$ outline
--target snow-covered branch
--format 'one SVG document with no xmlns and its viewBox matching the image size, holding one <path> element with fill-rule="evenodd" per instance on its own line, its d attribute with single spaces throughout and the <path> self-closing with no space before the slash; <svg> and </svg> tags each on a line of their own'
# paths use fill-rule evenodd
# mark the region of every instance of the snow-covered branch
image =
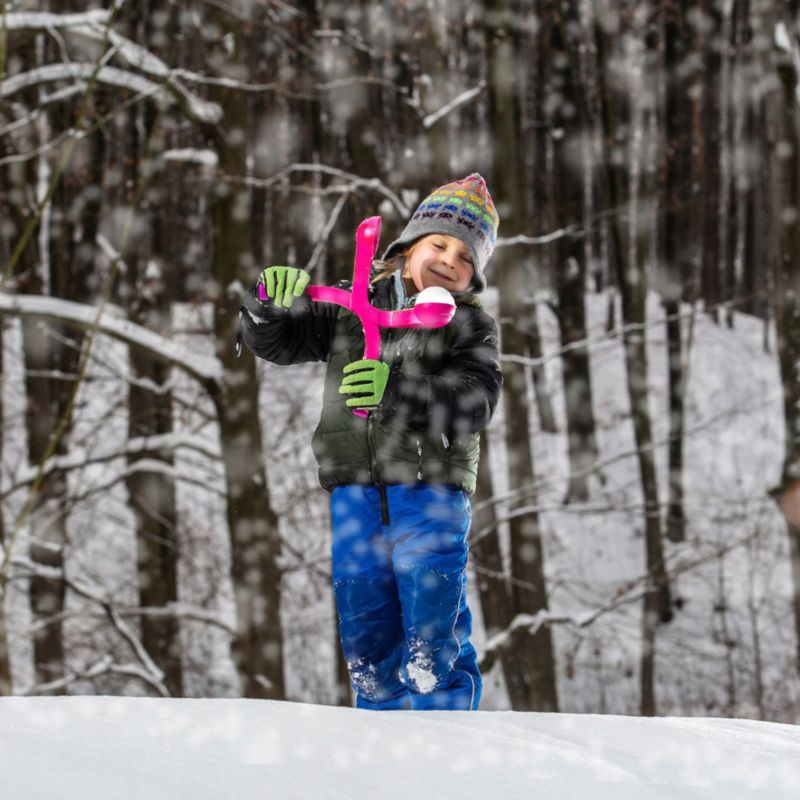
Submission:
<svg viewBox="0 0 800 800">
<path fill-rule="evenodd" d="M 191 93 L 178 82 L 170 80 L 168 75 L 164 76 L 162 82 L 158 83 L 132 72 L 109 66 L 103 66 L 98 69 L 92 63 L 79 63 L 75 64 L 49 64 L 7 78 L 0 87 L 0 99 L 4 99 L 27 88 L 54 81 L 74 80 L 89 81 L 94 75 L 97 82 L 147 96 L 152 95 L 164 99 L 171 97 L 180 103 L 191 118 L 203 123 L 216 123 L 221 119 L 222 111 L 219 105 L 205 100 Z"/>
<path fill-rule="evenodd" d="M 139 459 L 118 472 L 107 476 L 104 480 L 96 484 L 84 487 L 69 498 L 74 503 L 83 501 L 94 495 L 103 495 L 119 483 L 126 480 L 133 475 L 142 473 L 159 475 L 177 482 L 198 486 L 206 492 L 225 498 L 227 494 L 222 486 L 222 477 L 219 475 L 219 486 L 200 475 L 196 475 L 158 459 Z"/>
<path fill-rule="evenodd" d="M 221 385 L 223 372 L 221 363 L 215 357 L 199 355 L 176 343 L 127 319 L 120 311 L 106 309 L 100 319 L 97 332 L 110 336 L 142 350 L 155 359 L 181 369 L 214 393 Z M 85 329 L 92 327 L 98 309 L 87 305 L 52 297 L 32 295 L 12 295 L 0 291 L 0 313 L 19 316 L 36 316 Z"/>
<path fill-rule="evenodd" d="M 108 619 L 119 634 L 124 639 L 141 663 L 142 668 L 136 666 L 135 671 L 136 675 L 148 683 L 162 695 L 166 697 L 170 694 L 163 682 L 164 673 L 154 662 L 139 638 L 117 612 L 115 606 L 107 596 L 68 577 L 62 573 L 62 579 L 71 591 L 101 606 L 105 612 Z M 30 562 L 34 568 L 38 566 Z"/>
<path fill-rule="evenodd" d="M 44 12 L 18 12 L 6 14 L 6 27 L 10 30 L 39 30 L 69 28 L 85 25 L 98 25 L 103 26 L 107 25 L 111 12 L 106 9 L 94 9 L 83 12 L 59 14 Z"/>
<path fill-rule="evenodd" d="M 532 513 L 539 513 L 549 510 L 537 502 L 529 503 L 530 499 L 536 497 L 560 478 L 545 476 L 533 482 L 508 491 L 495 493 L 488 499 L 475 503 L 473 509 L 476 513 L 488 507 L 502 503 L 528 503 L 524 507 L 516 506 L 504 516 L 500 516 L 473 534 L 470 540 L 473 545 L 496 529 L 501 522 Z M 775 398 L 755 392 L 752 404 L 741 404 L 709 416 L 684 430 L 684 435 L 687 439 L 721 422 L 774 404 Z M 614 464 L 637 456 L 640 450 L 636 448 L 631 448 L 594 462 L 591 466 L 573 472 L 573 476 L 583 476 L 602 472 Z M 642 452 L 657 452 L 671 441 L 669 434 L 645 448 L 640 448 Z M 756 502 L 765 505 L 772 505 L 774 501 L 768 497 L 760 494 L 752 498 L 744 498 L 744 501 Z M 576 506 L 576 513 L 596 513 L 596 510 L 585 505 Z M 563 513 L 566 509 L 562 507 L 559 511 Z"/>
<path fill-rule="evenodd" d="M 618 587 L 608 599 L 594 608 L 572 613 L 558 613 L 548 609 L 543 609 L 534 614 L 518 614 L 505 629 L 489 638 L 479 658 L 479 666 L 482 672 L 488 671 L 504 651 L 514 646 L 517 636 L 525 630 L 532 637 L 545 625 L 568 625 L 576 629 L 585 629 L 602 617 L 622 607 L 642 600 L 645 595 L 657 587 L 649 574 L 643 574 Z M 666 563 L 667 573 L 673 577 L 696 570 L 711 561 L 718 560 L 737 549 L 748 545 L 759 534 L 755 531 L 713 547 L 696 556 L 692 545 L 674 552 Z"/>
<path fill-rule="evenodd" d="M 800 105 L 800 44 L 797 35 L 792 36 L 785 23 L 782 21 L 776 24 L 774 32 L 774 41 L 776 46 L 781 50 L 791 55 L 796 77 L 795 92 L 795 96 Z"/>
<path fill-rule="evenodd" d="M 210 167 L 216 167 L 218 163 L 218 156 L 215 151 L 207 149 L 183 148 L 181 149 L 172 149 L 164 151 L 162 157 L 164 161 L 184 162 L 195 163 Z"/>
<path fill-rule="evenodd" d="M 61 102 L 86 91 L 87 87 L 86 82 L 81 81 L 75 84 L 57 90 L 49 94 L 44 94 L 37 102 L 37 106 L 8 124 L 0 129 L 0 137 L 8 135 L 25 126 L 33 123 L 43 115 L 49 106 Z"/>
<path fill-rule="evenodd" d="M 293 163 L 270 177 L 261 179 L 247 176 L 225 176 L 226 180 L 260 188 L 267 188 L 289 177 L 294 172 L 306 172 L 327 174 L 347 181 L 347 185 L 332 187 L 327 190 L 339 193 L 361 189 L 376 190 L 393 204 L 401 217 L 409 217 L 412 210 L 390 189 L 379 178 L 364 178 L 337 168 L 319 164 L 303 163 Z"/>
<path fill-rule="evenodd" d="M 36 683 L 21 691 L 22 696 L 44 695 L 65 689 L 77 681 L 94 679 L 109 672 L 113 663 L 113 656 L 107 655 L 101 659 L 85 669 L 69 671 L 60 678 L 46 683 Z"/>
<path fill-rule="evenodd" d="M 346 193 L 342 193 L 339 199 L 335 205 L 323 230 L 316 244 L 314 251 L 305 267 L 306 272 L 313 271 L 327 244 L 330 235 L 336 223 L 348 196 Z"/>
<path fill-rule="evenodd" d="M 56 616 L 44 619 L 31 627 L 31 632 L 35 632 L 38 626 L 46 626 L 54 619 L 61 621 L 68 619 L 107 616 L 105 607 L 113 604 L 115 613 L 119 619 L 147 617 L 152 618 L 165 618 L 201 622 L 221 629 L 228 633 L 235 633 L 234 628 L 213 611 L 186 603 L 172 602 L 156 607 L 118 604 L 106 595 L 72 579 L 65 579 L 63 570 L 38 563 L 26 557 L 13 557 L 11 563 L 20 576 L 27 578 L 35 576 L 52 580 L 64 580 L 71 589 L 88 601 L 98 605 L 104 610 L 101 612 L 77 608 Z"/>
<path fill-rule="evenodd" d="M 109 446 L 99 448 L 97 452 L 87 453 L 80 447 L 73 447 L 68 454 L 51 457 L 43 466 L 43 474 L 47 475 L 53 472 L 65 472 L 115 460 L 121 458 L 126 458 L 139 453 L 155 451 L 166 452 L 174 452 L 180 448 L 191 449 L 215 461 L 220 458 L 219 448 L 209 442 L 208 437 L 178 433 L 169 433 L 142 437 L 136 437 L 128 440 L 123 447 Z M 38 467 L 28 467 L 19 471 L 15 476 L 15 483 L 6 489 L 2 496 L 6 496 L 32 482 L 38 473 Z M 196 480 L 195 476 L 176 474 L 177 479 Z"/>
<path fill-rule="evenodd" d="M 430 114 L 423 118 L 422 124 L 425 129 L 430 129 L 433 125 L 452 111 L 460 106 L 465 104 L 481 94 L 487 85 L 482 80 L 477 86 L 462 93 L 434 113 Z"/>
<path fill-rule="evenodd" d="M 537 245 L 541 245 L 548 244 L 563 238 L 570 236 L 584 235 L 584 229 L 582 225 L 578 224 L 573 224 L 540 236 L 530 236 L 521 234 L 511 237 L 499 237 L 496 243 L 496 247 L 500 248 L 522 244 Z"/>
</svg>

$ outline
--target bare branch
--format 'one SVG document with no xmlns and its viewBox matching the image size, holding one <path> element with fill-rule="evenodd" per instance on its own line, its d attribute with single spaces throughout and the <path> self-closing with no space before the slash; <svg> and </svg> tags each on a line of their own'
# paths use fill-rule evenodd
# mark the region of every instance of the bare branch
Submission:
<svg viewBox="0 0 800 800">
<path fill-rule="evenodd" d="M 23 696 L 41 695 L 62 690 L 80 680 L 90 680 L 109 672 L 113 661 L 113 656 L 107 655 L 93 665 L 82 670 L 68 672 L 59 679 L 45 683 L 36 683 L 21 692 Z"/>
<path fill-rule="evenodd" d="M 47 475 L 54 472 L 66 472 L 87 467 L 94 464 L 103 463 L 149 451 L 174 452 L 180 448 L 188 448 L 216 461 L 220 458 L 219 449 L 211 444 L 207 437 L 188 435 L 177 433 L 170 433 L 135 438 L 128 440 L 125 446 L 102 449 L 97 453 L 88 454 L 81 448 L 74 447 L 69 454 L 51 457 L 43 466 L 43 474 Z M 7 488 L 0 496 L 4 498 L 31 483 L 37 474 L 37 470 L 30 467 L 20 471 L 15 477 L 15 483 Z M 147 471 L 165 472 L 163 468 L 169 466 L 151 459 L 135 462 L 143 466 L 136 472 Z M 172 476 L 179 480 L 184 479 L 193 482 L 198 482 L 194 476 L 183 475 L 173 469 Z M 131 474 L 129 471 L 114 478 L 115 483 Z M 156 471 L 154 464 L 162 465 Z"/>
<path fill-rule="evenodd" d="M 314 251 L 305 267 L 305 271 L 312 272 L 314 269 L 327 244 L 328 239 L 346 201 L 348 196 L 346 193 L 342 193 L 333 209 L 325 226 L 316 244 Z"/>
<path fill-rule="evenodd" d="M 226 181 L 262 188 L 268 188 L 296 172 L 315 172 L 334 176 L 348 181 L 348 185 L 329 188 L 328 191 L 343 192 L 359 189 L 369 189 L 376 190 L 390 201 L 396 208 L 401 216 L 406 217 L 410 215 L 411 209 L 407 207 L 405 203 L 378 178 L 364 178 L 337 168 L 319 164 L 299 163 L 294 163 L 268 178 L 262 179 L 245 176 L 222 175 Z"/>
</svg>

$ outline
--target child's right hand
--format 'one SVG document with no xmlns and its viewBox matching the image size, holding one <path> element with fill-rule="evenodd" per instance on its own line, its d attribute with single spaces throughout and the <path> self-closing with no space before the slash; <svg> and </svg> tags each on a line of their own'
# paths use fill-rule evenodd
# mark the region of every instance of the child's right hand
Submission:
<svg viewBox="0 0 800 800">
<path fill-rule="evenodd" d="M 290 308 L 295 297 L 301 296 L 310 282 L 310 274 L 302 269 L 283 266 L 272 266 L 263 270 L 259 278 L 259 283 L 263 284 L 267 295 L 276 307 Z"/>
</svg>

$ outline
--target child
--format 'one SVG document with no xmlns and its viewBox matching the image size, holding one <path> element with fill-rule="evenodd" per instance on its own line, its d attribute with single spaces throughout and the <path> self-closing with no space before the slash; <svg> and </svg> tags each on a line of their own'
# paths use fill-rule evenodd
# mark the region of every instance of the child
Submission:
<svg viewBox="0 0 800 800">
<path fill-rule="evenodd" d="M 288 267 L 269 267 L 260 276 L 270 300 L 261 303 L 255 289 L 245 298 L 241 331 L 246 345 L 258 356 L 278 364 L 328 361 L 321 419 L 312 440 L 322 486 L 331 492 L 333 586 L 343 649 L 360 709 L 477 709 L 482 687 L 475 650 L 470 642 L 471 616 L 465 598 L 468 534 L 479 453 L 479 432 L 489 424 L 501 387 L 496 325 L 479 307 L 475 294 L 485 289 L 484 269 L 494 247 L 499 219 L 483 178 L 477 173 L 439 188 L 422 202 L 398 239 L 389 246 L 370 287 L 372 305 L 386 309 L 408 308 L 422 289 L 439 285 L 451 292 L 458 306 L 452 322 L 440 329 L 383 329 L 381 360 L 362 360 L 364 341 L 359 319 L 339 305 L 312 301 L 303 293 L 310 280 L 308 273 Z M 352 414 L 353 407 L 371 410 L 367 419 Z"/>
</svg>

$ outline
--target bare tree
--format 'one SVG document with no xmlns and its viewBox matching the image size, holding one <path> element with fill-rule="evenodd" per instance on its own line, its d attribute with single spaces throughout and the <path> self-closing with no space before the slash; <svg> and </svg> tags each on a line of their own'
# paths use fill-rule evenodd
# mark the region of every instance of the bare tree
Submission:
<svg viewBox="0 0 800 800">
<path fill-rule="evenodd" d="M 554 230 L 578 229 L 579 233 L 560 235 L 551 246 L 551 274 L 556 297 L 554 307 L 561 330 L 563 374 L 566 415 L 566 431 L 570 465 L 570 476 L 566 502 L 581 502 L 589 499 L 589 478 L 598 454 L 595 430 L 585 311 L 586 275 L 585 251 L 581 226 L 584 208 L 584 162 L 582 147 L 588 116 L 581 96 L 583 89 L 580 78 L 581 24 L 578 5 L 574 3 L 546 2 L 542 8 L 545 22 L 538 38 L 540 53 L 539 62 L 546 91 L 543 106 L 549 111 L 546 128 L 537 128 L 538 135 L 548 140 L 547 145 L 552 154 L 553 168 L 548 187 L 549 218 Z"/>
<path fill-rule="evenodd" d="M 254 270 L 249 214 L 251 190 L 237 181 L 247 174 L 248 103 L 239 91 L 223 86 L 214 86 L 212 96 L 222 109 L 223 127 L 208 130 L 218 158 L 218 184 L 212 212 L 214 231 L 213 273 L 216 284 L 214 303 L 214 327 L 217 355 L 224 368 L 224 386 L 213 398 L 218 415 L 227 492 L 227 514 L 232 546 L 233 576 L 237 615 L 237 633 L 232 642 L 232 657 L 239 673 L 243 696 L 280 699 L 285 696 L 282 625 L 280 616 L 281 584 L 277 563 L 281 550 L 278 520 L 270 504 L 258 411 L 258 394 L 254 359 L 248 356 L 237 360 L 234 350 L 241 289 L 251 281 Z M 218 75 L 239 78 L 246 67 L 243 30 L 244 20 L 236 11 L 208 10 L 207 19 L 219 33 L 209 43 Z"/>
<path fill-rule="evenodd" d="M 471 532 L 471 550 L 482 614 L 486 635 L 490 639 L 508 629 L 513 619 L 512 600 L 508 574 L 504 567 L 500 542 L 500 534 L 490 468 L 489 437 L 485 431 L 481 433 L 480 444 L 481 459 L 479 463 L 475 500 L 475 509 Z M 500 659 L 503 673 L 510 699 L 520 697 L 519 687 L 524 685 L 524 676 L 519 674 L 522 665 L 514 656 L 513 652 L 502 651 Z"/>
<path fill-rule="evenodd" d="M 0 696 L 12 694 L 12 680 L 5 605 L 6 595 L 4 582 L 0 581 Z M 4 346 L 3 339 L 5 320 L 0 317 L 0 427 L 2 427 L 4 409 L 2 388 L 7 375 L 4 370 Z M 3 513 L 0 506 L 0 550 L 5 546 L 4 524 L 5 525 Z M 6 241 L 1 241 L 0 246 L 0 252 L 5 255 L 8 249 Z M 0 434 L 0 464 L 2 464 L 3 446 L 3 438 Z"/>
<path fill-rule="evenodd" d="M 768 53 L 768 68 L 778 79 L 764 98 L 768 154 L 769 266 L 773 282 L 778 352 L 783 385 L 786 438 L 780 483 L 774 491 L 786 519 L 793 584 L 793 603 L 797 644 L 797 669 L 800 674 L 800 280 L 796 262 L 800 254 L 800 239 L 797 232 L 796 217 L 800 202 L 797 176 L 800 163 L 800 124 L 795 89 L 798 77 L 792 61 L 800 52 L 799 2 L 793 0 L 785 13 L 774 13 L 768 16 L 777 41 Z"/>
<path fill-rule="evenodd" d="M 487 57 L 490 65 L 489 92 L 491 123 L 496 137 L 492 172 L 494 192 L 503 200 L 503 224 L 505 232 L 518 233 L 523 231 L 524 183 L 520 166 L 523 162 L 519 130 L 519 100 L 512 77 L 519 55 L 514 48 L 512 4 L 503 0 L 488 4 Z M 556 711 L 558 704 L 552 636 L 548 626 L 542 626 L 532 636 L 526 628 L 521 629 L 516 653 L 517 669 L 507 689 L 514 709 Z M 510 523 L 512 596 L 514 614 L 533 614 L 549 607 L 545 575 L 543 544 L 537 511 L 515 514 Z M 520 490 L 515 502 L 521 507 L 532 504 L 532 492 L 523 488 L 535 485 L 524 366 L 510 359 L 504 363 L 504 402 L 510 488 Z M 526 291 L 524 268 L 514 262 L 513 248 L 503 248 L 495 254 L 495 269 L 504 276 L 500 286 L 501 342 L 503 353 L 524 356 L 528 353 L 530 314 L 523 301 Z"/>
<path fill-rule="evenodd" d="M 604 136 L 611 153 L 605 164 L 606 202 L 610 208 L 627 208 L 627 217 L 617 217 L 611 224 L 611 235 L 622 303 L 622 317 L 628 392 L 630 399 L 644 509 L 646 571 L 651 585 L 644 598 L 640 676 L 642 714 L 653 715 L 656 710 L 654 673 L 656 629 L 659 621 L 668 621 L 672 615 L 670 592 L 664 558 L 651 420 L 648 405 L 648 363 L 646 347 L 646 312 L 647 280 L 643 260 L 646 250 L 637 242 L 639 169 L 642 122 L 635 104 L 627 99 L 640 97 L 642 64 L 631 61 L 631 52 L 626 53 L 626 63 L 630 66 L 633 84 L 629 95 L 621 93 L 622 76 L 613 72 L 612 53 L 616 44 L 601 26 L 597 25 L 597 50 L 602 80 L 602 106 Z M 639 41 L 651 10 L 649 5 L 638 7 L 635 13 L 629 4 L 620 18 L 625 22 L 621 39 L 623 46 Z"/>
<path fill-rule="evenodd" d="M 663 111 L 665 144 L 662 153 L 660 202 L 663 209 L 660 248 L 664 262 L 661 288 L 666 319 L 668 357 L 670 429 L 668 454 L 669 490 L 667 509 L 667 535 L 671 541 L 678 542 L 684 539 L 683 477 L 685 376 L 686 359 L 682 342 L 681 303 L 685 295 L 685 288 L 692 278 L 692 241 L 686 235 L 687 226 L 701 210 L 698 206 L 698 188 L 692 177 L 694 139 L 692 98 L 696 96 L 701 80 L 699 65 L 692 68 L 694 62 L 691 48 L 693 41 L 688 2 L 664 2 L 661 9 L 664 50 L 665 103 Z"/>
<path fill-rule="evenodd" d="M 52 375 L 74 373 L 76 345 L 65 344 L 57 325 L 51 330 L 42 319 L 25 318 L 22 323 L 26 376 L 26 426 L 28 433 L 28 459 L 35 466 L 44 458 L 52 435 L 65 408 L 66 396 L 64 382 L 55 379 Z M 68 187 L 61 185 L 47 211 L 51 218 L 44 239 L 30 244 L 20 260 L 17 273 L 20 289 L 29 294 L 57 294 L 56 282 L 63 281 L 71 291 L 74 287 L 73 280 L 83 280 L 66 254 L 72 249 L 73 228 L 66 209 L 75 197 L 76 183 Z M 59 617 L 64 608 L 65 588 L 62 579 L 36 573 L 30 581 L 30 598 L 35 626 L 34 641 L 34 657 L 37 681 L 47 683 L 60 678 L 64 671 L 63 632 Z M 66 483 L 64 476 L 56 470 L 46 476 L 30 513 L 30 553 L 33 561 L 60 572 L 63 568 L 67 515 L 65 504 Z M 44 159 L 23 164 L 11 178 L 26 199 L 17 222 L 20 231 L 45 210 L 39 206 L 38 187 L 40 171 L 50 169 Z M 57 109 L 42 117 L 39 126 L 25 133 L 46 139 L 52 125 L 57 128 L 61 112 Z M 35 67 L 47 51 L 39 37 L 39 46 L 27 52 L 28 66 Z M 38 89 L 29 89 L 25 98 L 30 108 L 36 105 Z M 58 274 L 50 270 L 53 257 L 62 271 Z M 63 437 L 57 452 L 63 454 L 66 450 Z"/>
<path fill-rule="evenodd" d="M 151 104 L 135 107 L 129 112 L 124 163 L 128 164 L 129 186 L 138 188 L 144 179 L 139 171 L 144 167 L 148 172 L 140 206 L 149 231 L 127 252 L 126 293 L 129 319 L 168 338 L 171 332 L 171 301 L 174 296 L 174 267 L 169 243 L 181 226 L 169 193 L 168 166 L 163 157 L 167 144 L 164 116 Z M 146 608 L 164 608 L 178 601 L 178 525 L 175 482 L 170 469 L 174 464 L 173 451 L 154 448 L 128 455 L 129 473 L 126 482 L 135 521 L 137 545 L 137 580 L 140 605 Z M 171 373 L 168 366 L 151 358 L 141 348 L 131 347 L 130 364 L 134 379 L 129 383 L 129 438 L 167 435 L 173 431 L 172 394 L 167 384 Z M 183 695 L 179 620 L 172 616 L 144 616 L 141 620 L 142 645 L 164 674 L 164 683 L 173 697 Z M 131 40 L 144 42 L 154 53 L 159 51 L 154 42 L 165 21 L 174 17 L 162 3 L 152 2 L 147 13 L 141 15 L 141 8 L 127 10 L 125 24 L 130 28 Z M 149 470 L 146 465 L 162 465 L 168 469 Z M 155 19 L 163 24 L 154 30 Z"/>
</svg>

